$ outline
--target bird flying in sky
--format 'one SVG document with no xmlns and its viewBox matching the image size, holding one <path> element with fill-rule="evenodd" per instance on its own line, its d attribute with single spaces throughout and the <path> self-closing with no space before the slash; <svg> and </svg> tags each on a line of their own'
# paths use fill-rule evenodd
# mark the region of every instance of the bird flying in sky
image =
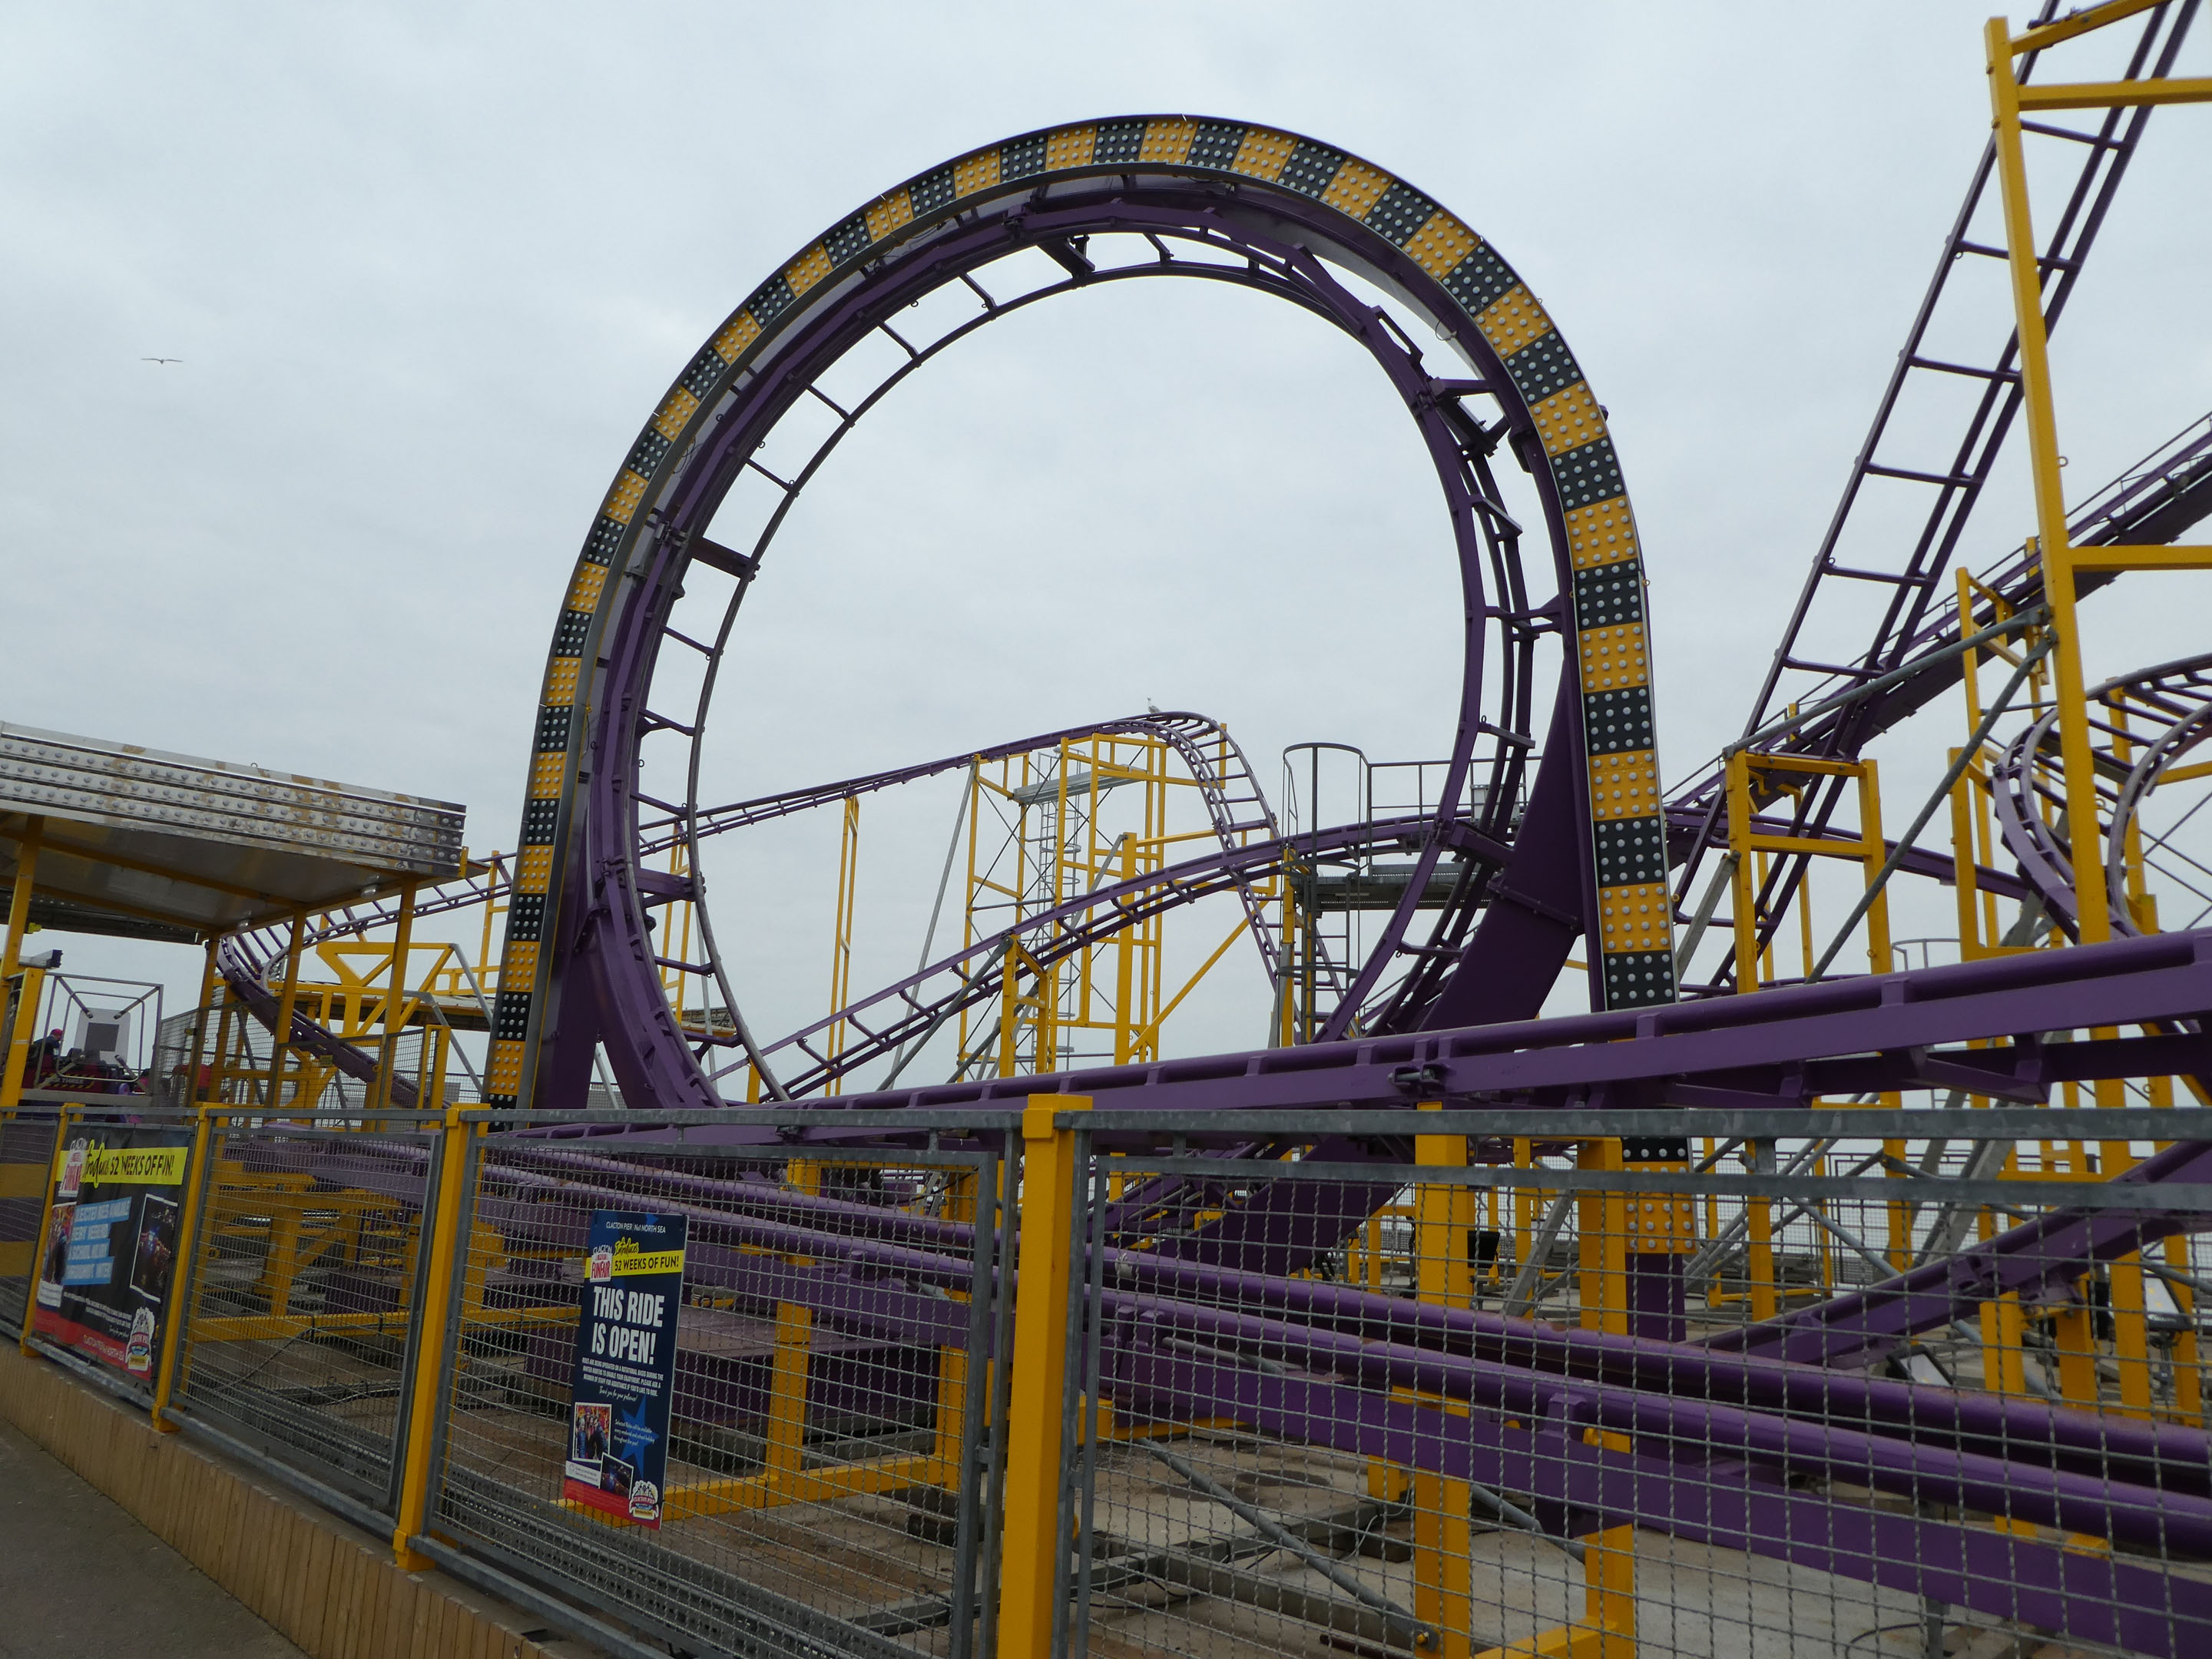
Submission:
<svg viewBox="0 0 2212 1659">
<path fill-rule="evenodd" d="M 160 364 L 174 363 L 181 363 L 184 360 L 173 358 L 159 356 L 148 356 L 142 357 L 142 361 Z"/>
</svg>

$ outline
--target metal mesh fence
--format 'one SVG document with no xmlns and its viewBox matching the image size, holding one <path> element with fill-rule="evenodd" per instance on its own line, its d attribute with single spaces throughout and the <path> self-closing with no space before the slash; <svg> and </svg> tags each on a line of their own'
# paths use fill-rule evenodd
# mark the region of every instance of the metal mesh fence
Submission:
<svg viewBox="0 0 2212 1659">
<path fill-rule="evenodd" d="M 1464 1133 L 1473 1116 L 1395 1114 L 1398 1133 L 1353 1139 L 1243 1127 L 1234 1155 L 1160 1154 L 1165 1121 L 1079 1136 L 1061 1504 L 1071 1530 L 1054 1650 L 1077 1655 L 1537 1654 L 1683 1656 L 2196 1654 L 2212 1650 L 2212 1504 L 2191 1251 L 2212 1206 L 2156 1178 L 2186 1161 L 2151 1142 L 1996 1139 L 1944 1112 L 1945 1133 L 1850 1130 L 1826 1111 L 1834 1134 L 1584 1139 Z"/>
<path fill-rule="evenodd" d="M 482 1143 L 465 1219 L 432 1528 L 443 1535 L 684 1645 L 732 1652 L 975 1653 L 988 1650 L 994 1483 L 1006 1374 L 989 1364 L 1009 1310 L 994 1292 L 1006 1165 L 998 1146 L 971 1152 L 810 1155 L 716 1142 L 714 1129 L 651 1127 L 582 1138 L 498 1134 Z M 586 1281 L 585 1247 L 595 1215 L 681 1217 L 688 1230 L 665 1474 L 653 1525 L 594 1505 L 643 1478 L 608 1447 L 611 1422 L 571 1403 Z"/>
<path fill-rule="evenodd" d="M 380 1513 L 392 1513 L 406 1386 L 417 1346 L 424 1289 L 424 1213 L 437 1174 L 439 1135 L 398 1113 L 362 1127 L 309 1127 L 239 1115 L 217 1117 L 204 1165 L 191 1293 L 184 1311 L 173 1410 L 233 1437 Z"/>
<path fill-rule="evenodd" d="M 32 1284 L 39 1266 L 40 1224 L 54 1154 L 58 1115 L 48 1108 L 0 1115 L 0 1328 L 19 1336 L 26 1317 Z"/>
<path fill-rule="evenodd" d="M 2212 1437 L 2206 1433 L 2197 1263 L 2212 1213 L 2212 1146 L 2174 1109 L 1902 1110 L 1876 1103 L 1797 1111 L 1330 1113 L 1199 1116 L 1047 1109 L 931 1135 L 881 1121 L 927 1150 L 817 1142 L 823 1113 L 547 1124 L 486 1113 L 280 1121 L 233 1106 L 210 1116 L 169 1408 L 355 1514 L 376 1516 L 693 1654 L 1185 1656 L 1660 1656 L 2198 1654 L 2212 1651 Z M 598 1260 L 609 1226 L 682 1235 L 669 1344 L 628 1359 L 666 1365 L 666 1424 L 586 1397 L 615 1269 Z M 31 1243 L 53 1157 L 52 1121 L 27 1114 L 0 1125 L 9 1242 Z"/>
</svg>

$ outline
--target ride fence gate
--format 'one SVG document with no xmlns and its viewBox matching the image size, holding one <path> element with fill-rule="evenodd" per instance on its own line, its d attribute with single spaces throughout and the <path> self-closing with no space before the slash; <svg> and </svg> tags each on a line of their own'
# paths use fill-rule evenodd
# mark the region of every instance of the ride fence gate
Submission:
<svg viewBox="0 0 2212 1659">
<path fill-rule="evenodd" d="M 2212 1192 L 2167 1182 L 2149 1210 L 2126 1166 L 2166 1156 L 2153 1131 L 2186 1114 L 2008 1109 L 1581 1114 L 1426 1110 L 1173 1118 L 1048 1097 L 921 1133 L 909 1114 L 776 1110 L 550 1121 L 463 1109 L 280 1121 L 246 1108 L 135 1117 L 195 1134 L 167 1366 L 130 1393 L 164 1420 L 265 1470 L 397 1547 L 572 1623 L 617 1652 L 648 1654 L 1666 1656 L 2199 1653 L 2212 1638 L 2212 1532 L 2192 1252 Z M 609 1411 L 579 1413 L 580 1345 L 593 1318 L 595 1228 L 681 1224 L 680 1288 L 653 1454 Z M 47 1193 L 71 1129 L 30 1108 L 0 1127 L 0 1176 Z M 40 1265 L 9 1259 L 3 1313 L 34 1297 Z"/>
</svg>

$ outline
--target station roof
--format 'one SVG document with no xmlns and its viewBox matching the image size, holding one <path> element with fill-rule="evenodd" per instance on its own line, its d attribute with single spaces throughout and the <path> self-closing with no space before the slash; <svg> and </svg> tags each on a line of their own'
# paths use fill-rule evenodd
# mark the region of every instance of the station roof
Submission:
<svg viewBox="0 0 2212 1659">
<path fill-rule="evenodd" d="M 465 808 L 454 804 L 228 763 L 0 723 L 0 904 L 12 890 L 32 820 L 43 819 L 29 916 L 38 926 L 68 931 L 191 942 L 227 930 L 388 891 L 413 880 L 450 878 L 462 869 Z"/>
</svg>

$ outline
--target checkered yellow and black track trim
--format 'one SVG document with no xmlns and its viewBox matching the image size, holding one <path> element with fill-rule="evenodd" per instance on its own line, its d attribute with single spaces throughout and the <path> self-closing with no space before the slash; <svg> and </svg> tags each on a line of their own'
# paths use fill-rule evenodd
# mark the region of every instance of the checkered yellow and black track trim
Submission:
<svg viewBox="0 0 2212 1659">
<path fill-rule="evenodd" d="M 766 343 L 805 312 L 807 297 L 951 216 L 1064 177 L 1119 173 L 1240 179 L 1310 198 L 1389 244 L 1428 275 L 1501 358 L 1528 407 L 1565 509 L 1575 575 L 1573 599 L 1603 916 L 1599 918 L 1605 1002 L 1614 1008 L 1673 1000 L 1674 979 L 1653 736 L 1650 657 L 1636 532 L 1604 416 L 1566 345 L 1537 299 L 1480 237 L 1413 186 L 1364 161 L 1310 138 L 1253 125 L 1176 114 L 1088 122 L 1025 135 L 956 159 L 906 182 L 840 222 L 763 283 L 697 353 L 636 438 L 586 538 L 557 623 L 542 693 L 485 1088 L 495 1101 L 515 1099 L 545 988 L 540 954 L 575 785 L 591 678 L 582 669 L 607 617 L 611 571 L 627 551 L 644 505 L 681 464 L 695 426 Z"/>
</svg>

